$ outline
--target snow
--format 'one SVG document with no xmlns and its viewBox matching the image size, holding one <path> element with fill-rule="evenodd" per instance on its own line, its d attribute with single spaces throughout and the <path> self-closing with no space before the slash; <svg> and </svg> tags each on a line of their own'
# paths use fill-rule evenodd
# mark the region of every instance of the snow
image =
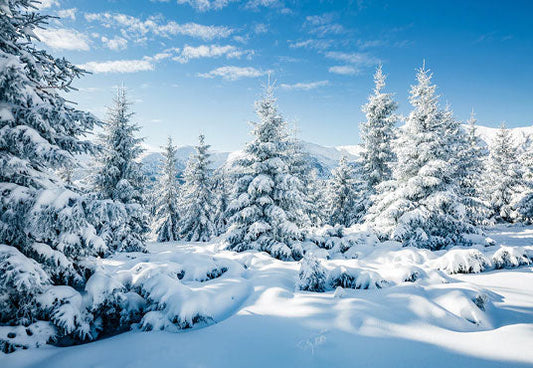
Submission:
<svg viewBox="0 0 533 368">
<path fill-rule="evenodd" d="M 378 245 L 358 243 L 351 246 L 357 259 L 347 259 L 327 249 L 329 259 L 321 259 L 319 277 L 328 276 L 327 284 L 342 274 L 352 276 L 353 288 L 329 285 L 326 292 L 300 291 L 297 286 L 301 263 L 279 261 L 262 252 L 250 251 L 239 253 L 224 250 L 220 239 L 207 243 L 153 243 L 148 246 L 150 253 L 120 254 L 101 261 L 96 274 L 89 280 L 87 289 L 96 303 L 95 295 L 120 287 L 115 283 L 134 284 L 144 291 L 143 295 L 156 301 L 157 307 L 145 314 L 143 322 L 131 331 L 92 343 L 64 348 L 48 346 L 0 355 L 2 368 L 27 367 L 183 367 L 308 367 L 331 366 L 406 367 L 420 366 L 449 367 L 533 367 L 533 268 L 524 261 L 519 268 L 493 270 L 496 259 L 508 259 L 507 266 L 519 266 L 513 260 L 530 259 L 533 248 L 533 227 L 497 227 L 488 234 L 497 245 L 485 248 L 464 248 L 435 252 L 412 248 L 403 248 L 394 242 Z M 193 327 L 181 330 L 168 316 L 180 316 Z M 480 271 L 484 262 L 486 271 L 472 274 L 455 273 L 460 265 L 472 266 L 472 271 Z M 196 314 L 209 317 L 194 324 Z M 150 324 L 152 331 L 141 331 Z M 105 275 L 116 275 L 113 281 Z"/>
</svg>

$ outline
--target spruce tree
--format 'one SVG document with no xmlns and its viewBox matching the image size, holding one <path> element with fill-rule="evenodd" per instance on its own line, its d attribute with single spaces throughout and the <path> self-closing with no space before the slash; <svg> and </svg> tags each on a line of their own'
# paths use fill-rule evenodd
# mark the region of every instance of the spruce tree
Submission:
<svg viewBox="0 0 533 368">
<path fill-rule="evenodd" d="M 180 203 L 180 213 L 181 219 L 179 224 L 180 230 L 180 238 L 189 241 L 198 241 L 205 242 L 217 235 L 217 230 L 214 223 L 214 215 L 215 209 L 212 178 L 212 171 L 209 166 L 211 164 L 209 151 L 210 145 L 206 145 L 204 135 L 199 135 L 199 144 L 195 147 L 196 151 L 189 159 L 185 172 L 185 181 L 182 188 L 182 197 Z"/>
<path fill-rule="evenodd" d="M 176 148 L 173 144 L 171 136 L 169 137 L 167 144 L 164 148 L 163 157 L 163 163 L 161 169 L 161 174 L 158 180 L 157 191 L 158 204 L 156 214 L 156 227 L 157 241 L 161 242 L 174 241 L 179 240 L 179 214 L 178 210 L 179 190 L 179 186 L 177 178 L 178 174 L 176 166 L 177 162 L 176 157 Z"/>
<path fill-rule="evenodd" d="M 392 144 L 395 138 L 395 126 L 397 119 L 395 112 L 397 108 L 397 104 L 393 99 L 393 94 L 383 92 L 386 77 L 382 70 L 381 64 L 377 69 L 374 75 L 375 88 L 367 103 L 363 105 L 362 110 L 366 116 L 366 121 L 360 124 L 360 128 L 364 149 L 362 153 L 362 160 L 359 172 L 363 187 L 361 198 L 364 213 L 371 206 L 371 198 L 376 192 L 376 187 L 380 184 L 392 178 L 392 165 L 396 158 L 393 149 Z"/>
<path fill-rule="evenodd" d="M 458 161 L 456 165 L 457 177 L 459 188 L 459 192 L 466 210 L 466 219 L 473 224 L 484 224 L 490 216 L 490 210 L 488 204 L 484 201 L 481 187 L 484 164 L 485 149 L 481 145 L 481 141 L 477 134 L 476 121 L 473 110 L 468 120 L 465 133 L 459 137 L 459 144 Z"/>
<path fill-rule="evenodd" d="M 118 251 L 142 251 L 145 246 L 146 234 L 149 230 L 148 221 L 148 215 L 144 207 L 144 188 L 146 181 L 141 169 L 139 158 L 143 150 L 141 146 L 142 139 L 135 136 L 141 127 L 131 122 L 134 113 L 130 111 L 130 104 L 126 96 L 126 91 L 124 87 L 118 87 L 112 105 L 108 110 L 108 118 L 104 127 L 105 131 L 101 136 L 103 151 L 98 157 L 99 166 L 94 179 L 94 189 L 99 198 L 113 201 L 116 206 L 115 211 L 122 213 L 122 218 L 117 221 L 104 221 L 98 225 L 98 232 L 107 238 L 112 249 Z"/>
<path fill-rule="evenodd" d="M 476 230 L 464 221 L 464 206 L 461 202 L 456 183 L 454 164 L 457 160 L 455 154 L 455 124 L 450 116 L 450 112 L 439 109 L 435 86 L 431 81 L 432 75 L 424 66 L 417 72 L 417 83 L 410 90 L 410 102 L 413 108 L 395 143 L 395 150 L 398 160 L 393 171 L 393 179 L 380 185 L 380 191 L 367 217 L 367 221 L 371 222 L 381 238 L 400 241 L 405 245 L 434 249 L 439 249 L 453 245 L 470 244 L 463 235 Z"/>
<path fill-rule="evenodd" d="M 524 145 L 524 149 L 520 157 L 520 164 L 522 168 L 523 176 L 524 190 L 515 206 L 516 210 L 520 217 L 520 220 L 530 224 L 533 222 L 533 143 L 529 138 Z"/>
<path fill-rule="evenodd" d="M 86 197 L 64 187 L 63 181 L 58 179 L 55 172 L 74 165 L 74 154 L 96 152 L 96 146 L 82 137 L 101 123 L 90 114 L 76 109 L 61 95 L 70 91 L 72 81 L 85 73 L 65 59 L 58 59 L 34 46 L 34 28 L 44 28 L 49 17 L 38 14 L 32 0 L 11 0 L 0 5 L 0 325 L 25 325 L 28 336 L 32 333 L 32 323 L 39 319 L 55 325 L 49 328 L 57 337 L 68 335 L 82 339 L 94 335 L 83 316 L 73 319 L 61 308 L 68 308 L 73 299 L 67 294 L 83 288 L 94 266 L 93 259 L 106 253 L 108 249 L 103 239 L 97 236 L 95 228 L 88 219 L 90 208 L 98 205 L 90 197 Z M 53 305 L 44 305 L 41 298 L 47 292 L 49 296 L 55 290 L 63 290 L 56 294 Z M 7 352 L 12 349 L 0 337 L 0 343 Z"/>
<path fill-rule="evenodd" d="M 490 204 L 493 215 L 496 221 L 511 222 L 515 220 L 517 215 L 513 207 L 513 203 L 522 189 L 523 183 L 522 174 L 516 153 L 516 147 L 512 144 L 510 133 L 503 122 L 490 149 L 490 154 L 484 178 L 484 192 Z"/>
<path fill-rule="evenodd" d="M 333 170 L 332 175 L 328 183 L 326 200 L 327 204 L 326 207 L 330 225 L 342 225 L 348 227 L 355 223 L 357 219 L 357 206 L 360 201 L 358 186 L 355 177 L 355 172 L 353 167 L 344 155 L 340 161 L 338 167 Z"/>
<path fill-rule="evenodd" d="M 217 231 L 217 235 L 220 235 L 226 232 L 228 225 L 228 221 L 227 214 L 230 191 L 231 186 L 229 174 L 224 166 L 215 171 L 213 180 L 214 204 L 215 209 L 214 216 L 214 223 Z"/>
<path fill-rule="evenodd" d="M 298 259 L 302 258 L 302 250 L 299 241 L 304 237 L 298 224 L 302 221 L 298 218 L 305 209 L 305 197 L 301 180 L 294 174 L 293 159 L 290 155 L 293 150 L 292 142 L 287 130 L 287 124 L 278 111 L 272 85 L 268 85 L 263 98 L 256 102 L 256 111 L 260 122 L 253 123 L 253 140 L 247 144 L 244 150 L 244 157 L 236 162 L 236 179 L 228 212 L 230 216 L 230 227 L 227 233 L 229 248 L 239 251 L 254 249 L 268 252 L 275 257 L 283 260 Z"/>
</svg>

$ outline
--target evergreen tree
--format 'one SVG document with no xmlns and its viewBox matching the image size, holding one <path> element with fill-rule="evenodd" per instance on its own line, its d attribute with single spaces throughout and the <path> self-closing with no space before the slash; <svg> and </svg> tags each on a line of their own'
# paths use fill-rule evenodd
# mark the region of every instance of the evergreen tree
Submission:
<svg viewBox="0 0 533 368">
<path fill-rule="evenodd" d="M 524 150 L 520 156 L 520 164 L 522 168 L 524 186 L 525 188 L 518 202 L 515 206 L 516 210 L 520 217 L 520 220 L 530 224 L 533 222 L 533 144 L 529 138 L 528 140 L 524 145 Z"/>
<path fill-rule="evenodd" d="M 286 260 L 302 258 L 302 251 L 299 243 L 303 235 L 298 225 L 302 221 L 298 217 L 305 211 L 305 197 L 301 180 L 294 172 L 293 159 L 290 155 L 294 148 L 288 133 L 286 123 L 278 111 L 273 93 L 273 87 L 269 84 L 263 98 L 256 102 L 256 110 L 259 120 L 254 126 L 252 133 L 255 137 L 244 149 L 245 156 L 236 163 L 236 178 L 229 209 L 231 215 L 228 236 L 229 248 L 239 251 L 254 249 L 265 251 L 277 258 Z"/>
<path fill-rule="evenodd" d="M 337 225 L 350 226 L 356 222 L 356 210 L 359 200 L 358 186 L 355 177 L 355 172 L 352 165 L 348 161 L 344 155 L 340 161 L 338 167 L 333 170 L 332 175 L 329 181 L 327 189 L 327 211 L 330 225 Z"/>
<path fill-rule="evenodd" d="M 454 166 L 456 162 L 455 149 L 455 125 L 449 111 L 441 111 L 438 106 L 438 97 L 435 93 L 436 87 L 431 81 L 432 76 L 424 65 L 418 72 L 416 85 L 412 86 L 410 94 L 410 102 L 413 108 L 395 144 L 398 161 L 393 171 L 393 180 L 382 183 L 379 187 L 380 192 L 376 197 L 366 220 L 372 222 L 380 237 L 400 241 L 405 245 L 434 249 L 439 249 L 451 245 L 468 244 L 462 234 L 474 232 L 475 228 L 464 222 L 464 207 L 461 202 L 457 187 Z"/>
<path fill-rule="evenodd" d="M 211 164 L 209 150 L 210 145 L 206 145 L 204 135 L 199 135 L 199 144 L 195 147 L 196 151 L 189 159 L 185 172 L 185 182 L 182 188 L 182 197 L 180 205 L 180 237 L 185 240 L 190 241 L 198 241 L 205 242 L 217 235 L 217 230 L 214 223 L 214 214 L 215 210 L 212 177 L 212 170 L 208 167 Z"/>
<path fill-rule="evenodd" d="M 362 160 L 361 167 L 359 171 L 363 187 L 361 198 L 364 213 L 371 206 L 371 196 L 376 193 L 376 187 L 383 182 L 392 179 L 392 164 L 396 159 L 393 149 L 392 144 L 395 137 L 395 126 L 397 118 L 394 113 L 397 107 L 392 94 L 383 92 L 386 77 L 383 73 L 381 64 L 377 69 L 374 75 L 375 87 L 372 95 L 368 98 L 368 102 L 362 107 L 362 111 L 366 114 L 366 121 L 362 123 L 360 128 L 364 149 L 362 153 Z"/>
<path fill-rule="evenodd" d="M 227 213 L 229 202 L 229 197 L 231 185 L 229 175 L 225 167 L 222 167 L 214 172 L 214 183 L 213 190 L 215 198 L 214 203 L 215 208 L 214 217 L 215 228 L 217 229 L 217 235 L 225 233 L 227 229 L 228 225 Z"/>
<path fill-rule="evenodd" d="M 516 149 L 512 143 L 510 133 L 503 123 L 502 124 L 491 147 L 484 182 L 484 191 L 490 204 L 494 216 L 497 221 L 513 222 L 517 215 L 513 208 L 513 203 L 522 189 L 523 183 L 522 175 L 516 153 Z"/>
<path fill-rule="evenodd" d="M 176 157 L 176 148 L 173 144 L 171 136 L 169 137 L 167 145 L 165 146 L 163 155 L 164 159 L 161 170 L 162 172 L 159 178 L 157 188 L 158 207 L 156 213 L 156 227 L 157 241 L 162 242 L 179 240 L 179 214 L 178 209 L 179 187 L 177 179 L 178 174 L 176 166 L 177 162 Z"/>
<path fill-rule="evenodd" d="M 466 133 L 460 136 L 458 140 L 459 144 L 458 160 L 456 167 L 459 189 L 466 212 L 466 217 L 471 224 L 483 224 L 490 216 L 489 206 L 481 199 L 483 198 L 481 185 L 484 166 L 483 158 L 486 154 L 477 135 L 476 121 L 473 110 L 467 122 Z"/>
<path fill-rule="evenodd" d="M 133 114 L 130 110 L 130 104 L 127 99 L 125 87 L 118 87 L 112 106 L 108 110 L 108 119 L 105 125 L 105 132 L 101 137 L 104 150 L 98 157 L 99 165 L 94 181 L 94 190 L 100 198 L 111 200 L 118 206 L 115 210 L 123 214 L 125 218 L 112 222 L 102 222 L 97 226 L 98 232 L 108 239 L 112 249 L 119 251 L 140 251 L 144 250 L 145 236 L 149 230 L 148 223 L 148 216 L 144 207 L 144 187 L 146 183 L 145 178 L 141 170 L 141 164 L 138 160 L 143 150 L 141 146 L 142 139 L 134 136 L 140 130 L 139 126 L 131 122 Z"/>
<path fill-rule="evenodd" d="M 61 333 L 75 335 L 82 339 L 93 335 L 91 330 L 81 326 L 84 322 L 82 318 L 76 319 L 68 331 L 62 329 L 68 316 L 61 312 L 61 307 L 70 305 L 66 290 L 82 289 L 94 266 L 92 259 L 108 252 L 104 240 L 98 236 L 88 217 L 90 209 L 98 204 L 90 198 L 66 189 L 54 173 L 74 164 L 74 154 L 96 152 L 95 144 L 80 138 L 101 123 L 90 114 L 74 108 L 60 95 L 71 90 L 71 81 L 83 75 L 83 71 L 64 59 L 57 59 L 45 51 L 36 49 L 33 44 L 35 28 L 44 28 L 49 17 L 37 14 L 34 1 L 26 0 L 3 1 L 0 10 L 0 325 L 30 325 L 38 319 L 53 323 L 57 338 Z M 56 294 L 53 306 L 44 306 L 40 297 L 58 287 L 65 292 Z M 0 341 L 5 348 L 6 341 Z"/>
<path fill-rule="evenodd" d="M 309 219 L 310 219 L 312 225 L 317 226 L 321 226 L 327 222 L 327 187 L 328 181 L 319 177 L 317 168 L 310 171 L 308 179 L 306 195 L 309 203 L 308 208 Z"/>
</svg>

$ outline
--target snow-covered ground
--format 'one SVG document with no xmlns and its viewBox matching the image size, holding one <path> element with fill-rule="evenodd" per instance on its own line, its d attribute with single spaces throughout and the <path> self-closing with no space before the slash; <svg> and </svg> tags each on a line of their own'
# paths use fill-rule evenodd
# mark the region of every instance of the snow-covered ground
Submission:
<svg viewBox="0 0 533 368">
<path fill-rule="evenodd" d="M 321 261 L 329 276 L 344 273 L 355 275 L 360 289 L 338 289 L 319 293 L 296 290 L 299 263 L 278 261 L 263 253 L 247 252 L 239 254 L 219 249 L 220 244 L 150 244 L 151 254 L 134 257 L 122 255 L 104 261 L 101 271 L 121 275 L 123 281 L 140 287 L 148 297 L 159 300 L 159 308 L 146 314 L 141 325 L 154 331 L 135 330 L 88 344 L 65 348 L 46 346 L 0 356 L 1 367 L 271 367 L 520 367 L 533 366 L 533 269 L 530 264 L 510 269 L 493 270 L 503 258 L 512 264 L 514 257 L 533 256 L 533 227 L 501 227 L 488 233 L 498 246 L 477 250 L 474 257 L 464 249 L 436 252 L 391 246 L 358 246 L 354 254 L 358 259 L 330 259 Z M 180 316 L 179 322 L 185 325 L 197 316 L 210 316 L 195 323 L 193 329 L 177 330 L 168 321 L 167 316 Z M 476 274 L 455 274 L 462 264 L 486 270 Z"/>
</svg>

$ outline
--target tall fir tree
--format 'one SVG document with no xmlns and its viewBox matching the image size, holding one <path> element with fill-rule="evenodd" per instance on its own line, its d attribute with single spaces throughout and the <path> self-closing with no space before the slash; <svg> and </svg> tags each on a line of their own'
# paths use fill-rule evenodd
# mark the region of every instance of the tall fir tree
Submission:
<svg viewBox="0 0 533 368">
<path fill-rule="evenodd" d="M 469 243 L 463 235 L 477 230 L 464 221 L 464 206 L 461 202 L 456 182 L 454 165 L 456 161 L 455 150 L 455 125 L 449 111 L 439 109 L 435 86 L 431 81 L 432 75 L 424 66 L 417 72 L 417 83 L 410 90 L 410 102 L 413 108 L 395 143 L 395 151 L 399 160 L 393 171 L 393 180 L 380 184 L 379 191 L 366 219 L 371 222 L 382 238 L 400 241 L 405 245 L 433 249 L 439 249 L 453 245 L 465 245 Z"/>
<path fill-rule="evenodd" d="M 217 231 L 217 235 L 220 235 L 226 232 L 228 225 L 227 210 L 228 210 L 230 190 L 231 187 L 230 178 L 227 168 L 223 166 L 218 169 L 214 172 L 213 184 L 214 200 L 214 208 L 215 206 L 214 219 L 215 227 Z"/>
<path fill-rule="evenodd" d="M 178 206 L 179 194 L 179 190 L 176 153 L 176 148 L 173 144 L 172 138 L 169 136 L 167 144 L 164 148 L 163 157 L 163 161 L 161 169 L 161 174 L 158 180 L 157 191 L 157 201 L 156 222 L 155 220 L 156 227 L 157 241 L 161 242 L 174 241 L 179 240 L 179 210 Z"/>
<path fill-rule="evenodd" d="M 351 163 L 350 164 L 344 155 L 340 161 L 338 167 L 334 169 L 328 183 L 326 200 L 327 204 L 326 207 L 330 225 L 335 225 L 352 226 L 357 220 L 357 207 L 360 202 L 360 195 L 355 177 L 355 171 Z"/>
<path fill-rule="evenodd" d="M 478 137 L 474 112 L 472 111 L 470 116 L 466 123 L 465 133 L 459 137 L 459 149 L 456 167 L 459 190 L 466 212 L 466 218 L 470 223 L 478 225 L 486 223 L 490 215 L 489 205 L 483 200 L 482 187 L 481 187 L 484 168 L 484 159 L 487 154 L 486 150 L 482 147 L 480 138 Z"/>
<path fill-rule="evenodd" d="M 204 135 L 199 135 L 199 144 L 195 147 L 196 151 L 189 159 L 185 172 L 185 181 L 182 187 L 182 195 L 180 203 L 180 238 L 189 241 L 197 241 L 206 242 L 218 234 L 214 221 L 215 204 L 214 200 L 211 164 L 209 151 L 210 145 L 206 145 Z"/>
<path fill-rule="evenodd" d="M 278 111 L 273 91 L 273 86 L 269 84 L 262 99 L 256 102 L 256 112 L 259 119 L 259 123 L 253 123 L 253 139 L 244 149 L 245 156 L 237 162 L 236 179 L 229 208 L 230 220 L 230 227 L 227 233 L 229 248 L 239 251 L 254 249 L 265 251 L 277 258 L 286 260 L 302 258 L 302 250 L 299 241 L 303 238 L 302 230 L 298 225 L 302 220 L 298 218 L 306 208 L 302 182 L 295 172 L 291 155 L 294 147 L 287 130 L 287 124 Z"/>
<path fill-rule="evenodd" d="M 34 0 L 9 0 L 0 4 L 0 326 L 25 325 L 28 337 L 37 331 L 49 330 L 51 339 L 67 336 L 82 340 L 96 335 L 96 326 L 90 324 L 90 316 L 84 312 L 76 313 L 76 300 L 81 301 L 82 295 L 76 290 L 82 290 L 95 267 L 94 258 L 109 252 L 104 239 L 98 236 L 90 218 L 92 208 L 97 208 L 102 203 L 63 187 L 65 183 L 54 175 L 57 171 L 74 165 L 74 154 L 93 153 L 98 149 L 91 141 L 81 138 L 101 123 L 90 114 L 73 108 L 61 94 L 71 91 L 71 82 L 85 73 L 65 59 L 57 59 L 45 51 L 34 48 L 35 28 L 45 28 L 49 17 L 37 13 Z M 5 352 L 13 349 L 9 341 L 0 336 L 0 345 Z"/>
<path fill-rule="evenodd" d="M 513 208 L 513 204 L 517 199 L 520 192 L 523 188 L 523 180 L 521 170 L 516 152 L 516 147 L 513 145 L 509 131 L 503 122 L 490 149 L 490 154 L 484 177 L 484 186 L 483 190 L 490 204 L 493 215 L 496 221 L 511 222 L 515 221 L 517 214 Z"/>
<path fill-rule="evenodd" d="M 361 156 L 362 160 L 359 173 L 363 186 L 361 194 L 361 201 L 363 212 L 367 211 L 371 204 L 371 197 L 376 194 L 376 187 L 383 182 L 390 180 L 392 177 L 392 165 L 396 158 L 392 145 L 396 135 L 395 130 L 395 126 L 397 119 L 395 112 L 397 108 L 397 104 L 393 98 L 393 94 L 383 92 L 386 77 L 382 70 L 381 64 L 377 69 L 374 75 L 375 88 L 372 95 L 368 97 L 368 101 L 362 108 L 367 120 L 360 125 L 361 137 L 363 143 L 364 149 Z"/>
<path fill-rule="evenodd" d="M 114 223 L 108 222 L 102 222 L 98 228 L 98 232 L 107 238 L 112 248 L 118 251 L 142 251 L 145 246 L 146 235 L 149 230 L 148 215 L 144 207 L 144 188 L 146 184 L 146 180 L 142 172 L 139 158 L 143 150 L 141 146 L 142 139 L 135 136 L 140 127 L 131 121 L 133 114 L 130 110 L 130 103 L 127 99 L 125 87 L 118 87 L 112 105 L 108 110 L 108 116 L 104 132 L 101 136 L 103 151 L 98 157 L 99 165 L 94 180 L 94 189 L 99 198 L 113 201 L 119 208 L 125 217 L 120 221 Z"/>
<path fill-rule="evenodd" d="M 525 142 L 523 151 L 520 156 L 520 164 L 522 168 L 524 189 L 520 196 L 520 198 L 515 206 L 517 212 L 520 220 L 529 224 L 533 223 L 533 143 L 531 139 L 529 139 Z"/>
</svg>

